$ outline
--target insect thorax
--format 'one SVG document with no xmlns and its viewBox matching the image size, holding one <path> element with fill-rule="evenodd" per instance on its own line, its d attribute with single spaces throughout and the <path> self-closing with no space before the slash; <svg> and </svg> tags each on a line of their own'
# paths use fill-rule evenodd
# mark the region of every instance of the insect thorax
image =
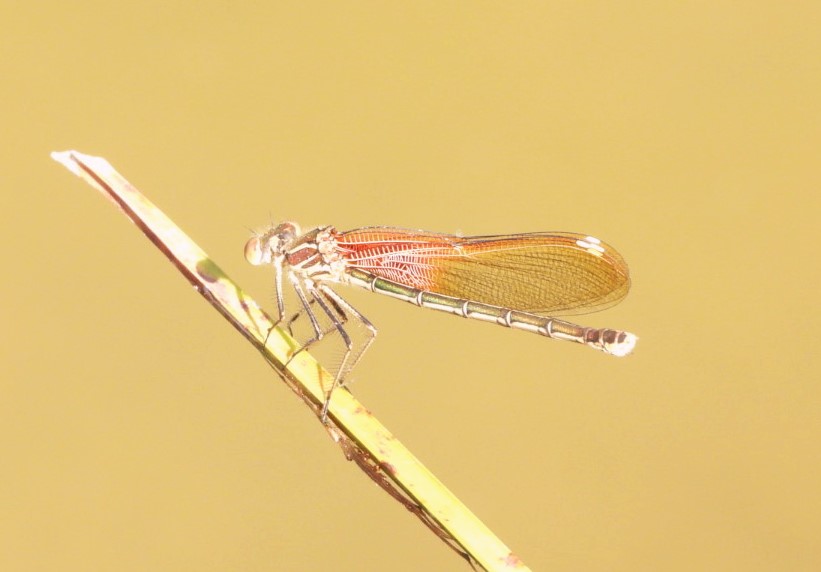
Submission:
<svg viewBox="0 0 821 572">
<path fill-rule="evenodd" d="M 347 264 L 345 259 L 338 246 L 336 238 L 336 231 L 334 227 L 329 226 L 318 228 L 304 235 L 288 253 L 288 262 L 293 269 L 314 280 L 338 282 L 344 282 L 346 277 L 345 271 Z"/>
</svg>

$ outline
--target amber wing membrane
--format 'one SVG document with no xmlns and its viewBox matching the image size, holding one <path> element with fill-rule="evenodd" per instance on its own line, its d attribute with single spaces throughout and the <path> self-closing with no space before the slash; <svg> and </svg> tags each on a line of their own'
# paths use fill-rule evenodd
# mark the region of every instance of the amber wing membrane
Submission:
<svg viewBox="0 0 821 572">
<path fill-rule="evenodd" d="M 341 233 L 337 237 L 338 245 L 350 265 L 378 276 L 424 290 L 450 296 L 532 313 L 556 315 L 578 314 L 601 310 L 617 303 L 627 294 L 630 284 L 628 268 L 622 257 L 610 246 L 594 238 L 578 233 L 554 232 L 491 236 L 462 237 L 386 227 L 369 227 Z"/>
</svg>

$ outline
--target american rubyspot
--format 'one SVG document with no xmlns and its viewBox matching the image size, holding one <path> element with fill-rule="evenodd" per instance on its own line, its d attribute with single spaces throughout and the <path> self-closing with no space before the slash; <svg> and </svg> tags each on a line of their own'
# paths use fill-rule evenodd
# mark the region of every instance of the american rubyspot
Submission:
<svg viewBox="0 0 821 572">
<path fill-rule="evenodd" d="M 627 294 L 630 284 L 628 269 L 622 257 L 611 247 L 596 238 L 582 234 L 558 232 L 465 237 L 388 227 L 369 227 L 340 232 L 331 226 L 317 227 L 303 234 L 294 222 L 284 222 L 247 241 L 244 257 L 253 265 L 272 264 L 275 270 L 278 322 L 284 318 L 283 275 L 287 277 L 300 302 L 314 333 L 304 348 L 336 330 L 345 342 L 346 351 L 322 410 L 324 420 L 333 389 L 341 384 L 373 341 L 377 331 L 370 321 L 328 286 L 332 283 L 351 284 L 424 307 L 536 333 L 555 339 L 573 341 L 618 357 L 631 353 L 638 337 L 626 331 L 585 327 L 550 317 L 556 315 L 598 311 L 618 303 Z M 344 326 L 351 317 L 366 327 L 367 338 L 357 349 Z M 328 318 L 332 327 L 323 329 L 313 309 L 315 303 Z"/>
</svg>

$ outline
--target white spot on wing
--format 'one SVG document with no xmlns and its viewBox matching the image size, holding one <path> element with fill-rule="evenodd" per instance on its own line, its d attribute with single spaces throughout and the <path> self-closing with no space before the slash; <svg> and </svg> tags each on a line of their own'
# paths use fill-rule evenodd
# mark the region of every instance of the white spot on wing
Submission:
<svg viewBox="0 0 821 572">
<path fill-rule="evenodd" d="M 590 254 L 601 257 L 605 253 L 605 249 L 601 245 L 601 241 L 596 238 L 591 236 L 587 236 L 584 240 L 580 239 L 577 240 L 576 243 L 580 248 L 587 250 Z"/>
</svg>

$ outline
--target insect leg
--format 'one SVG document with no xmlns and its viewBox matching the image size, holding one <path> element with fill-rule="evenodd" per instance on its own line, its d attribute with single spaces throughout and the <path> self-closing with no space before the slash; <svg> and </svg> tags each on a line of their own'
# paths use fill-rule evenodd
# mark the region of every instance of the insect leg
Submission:
<svg viewBox="0 0 821 572">
<path fill-rule="evenodd" d="M 341 315 L 347 318 L 348 314 L 359 321 L 365 328 L 368 336 L 359 350 L 345 358 L 351 358 L 349 363 L 343 363 L 340 377 L 339 375 L 340 384 L 343 384 L 345 376 L 352 371 L 364 354 L 374 341 L 377 334 L 377 328 L 363 315 L 350 304 L 329 287 L 321 283 L 318 288 L 325 296 L 328 300 L 336 306 Z"/>
<path fill-rule="evenodd" d="M 343 376 L 349 368 L 346 365 L 353 351 L 353 343 L 343 324 L 348 320 L 344 310 L 338 303 L 341 298 L 334 299 L 327 296 L 327 291 L 331 290 L 321 286 L 318 288 L 312 284 L 308 284 L 307 287 L 309 292 L 330 319 L 334 327 L 339 333 L 345 346 L 345 353 L 340 366 L 335 375 L 333 383 L 329 391 L 327 392 L 325 401 L 322 408 L 321 417 L 324 424 L 327 420 L 327 413 L 331 397 L 336 387 L 340 385 Z"/>
</svg>

